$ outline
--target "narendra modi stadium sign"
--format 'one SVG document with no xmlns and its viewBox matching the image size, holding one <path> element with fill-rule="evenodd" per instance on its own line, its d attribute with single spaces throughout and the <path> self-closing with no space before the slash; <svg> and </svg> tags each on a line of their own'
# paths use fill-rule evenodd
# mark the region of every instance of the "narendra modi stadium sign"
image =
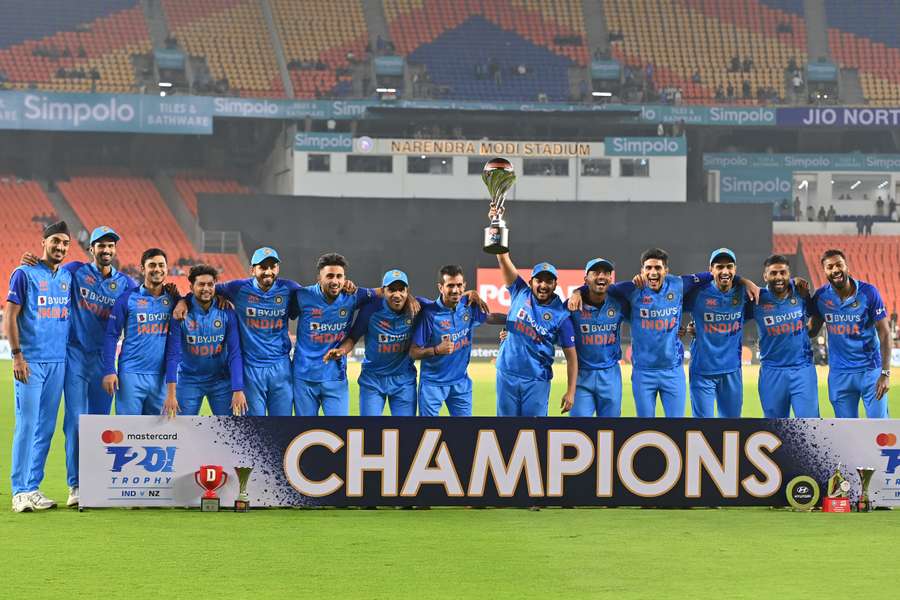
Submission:
<svg viewBox="0 0 900 600">
<path fill-rule="evenodd" d="M 378 148 L 382 152 L 405 155 L 458 156 L 489 156 L 559 158 L 601 156 L 602 144 L 582 142 L 504 141 L 482 140 L 478 141 L 429 139 L 393 139 L 389 140 L 376 140 L 388 147 Z"/>
</svg>

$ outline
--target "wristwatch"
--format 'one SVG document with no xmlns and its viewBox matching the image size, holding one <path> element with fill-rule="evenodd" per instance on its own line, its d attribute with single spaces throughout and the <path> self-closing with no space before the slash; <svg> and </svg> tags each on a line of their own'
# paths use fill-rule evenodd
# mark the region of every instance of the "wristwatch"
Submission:
<svg viewBox="0 0 900 600">
<path fill-rule="evenodd" d="M 11 355 L 14 356 L 22 354 L 22 352 L 21 348 L 14 348 L 12 349 L 11 350 Z"/>
<path fill-rule="evenodd" d="M 881 375 L 886 377 L 890 377 L 891 373 L 890 369 L 884 369 L 882 370 L 881 371 Z"/>
</svg>

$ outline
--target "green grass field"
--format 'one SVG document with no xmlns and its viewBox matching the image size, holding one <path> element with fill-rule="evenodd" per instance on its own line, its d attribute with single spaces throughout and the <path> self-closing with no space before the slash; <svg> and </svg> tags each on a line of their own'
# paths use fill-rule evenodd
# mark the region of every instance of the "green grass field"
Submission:
<svg viewBox="0 0 900 600">
<path fill-rule="evenodd" d="M 894 580 L 895 558 L 900 540 L 900 515 L 895 511 L 856 515 L 800 514 L 771 509 L 673 510 L 607 509 L 546 509 L 536 512 L 518 509 L 353 510 L 258 510 L 244 516 L 231 513 L 208 514 L 172 509 L 74 511 L 62 508 L 42 513 L 16 515 L 10 511 L 9 454 L 13 424 L 11 366 L 0 361 L 0 551 L 5 558 L 0 572 L 3 598 L 88 597 L 118 595 L 137 598 L 235 597 L 424 598 L 798 598 L 826 592 L 838 583 L 843 596 L 885 596 Z M 56 433 L 42 490 L 57 501 L 65 501 L 63 437 Z M 494 414 L 493 367 L 473 364 L 476 415 Z M 745 369 L 745 416 L 760 416 L 755 369 Z M 564 375 L 558 374 L 550 412 L 557 415 Z M 896 385 L 890 394 L 892 413 L 900 415 L 900 386 Z M 832 416 L 822 377 L 822 416 Z M 625 385 L 624 414 L 633 415 L 629 384 Z"/>
</svg>

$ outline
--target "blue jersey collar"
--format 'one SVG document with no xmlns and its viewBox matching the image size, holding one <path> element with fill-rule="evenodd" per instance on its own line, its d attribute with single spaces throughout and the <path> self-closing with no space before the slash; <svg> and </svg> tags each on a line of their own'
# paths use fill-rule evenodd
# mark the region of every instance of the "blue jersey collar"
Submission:
<svg viewBox="0 0 900 600">
<path fill-rule="evenodd" d="M 848 282 L 852 287 L 853 293 L 845 299 L 842 299 L 840 295 L 834 287 L 829 280 L 828 286 L 830 291 L 838 300 L 841 307 L 856 301 L 859 291 L 859 282 L 852 277 L 848 277 Z"/>
<path fill-rule="evenodd" d="M 215 297 L 210 305 L 209 309 L 204 309 L 197 299 L 195 295 L 191 294 L 191 311 L 195 310 L 201 314 L 206 315 L 212 310 L 215 304 Z"/>
<path fill-rule="evenodd" d="M 269 290 L 265 291 L 260 287 L 258 281 L 255 277 L 250 277 L 251 284 L 256 290 L 262 294 L 267 294 L 272 292 L 275 288 L 278 282 L 278 277 L 275 278 L 272 285 Z"/>
<path fill-rule="evenodd" d="M 94 261 L 91 261 L 87 263 L 90 269 L 95 273 L 102 279 L 110 279 L 114 277 L 118 272 L 114 266 L 110 265 L 110 273 L 108 276 L 104 276 L 101 271 L 96 265 Z"/>
</svg>

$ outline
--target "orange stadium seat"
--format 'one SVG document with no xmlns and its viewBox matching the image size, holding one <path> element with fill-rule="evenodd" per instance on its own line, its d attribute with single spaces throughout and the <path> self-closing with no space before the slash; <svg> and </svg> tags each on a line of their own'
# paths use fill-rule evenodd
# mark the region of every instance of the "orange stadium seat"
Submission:
<svg viewBox="0 0 900 600">
<path fill-rule="evenodd" d="M 179 174 L 174 177 L 174 182 L 187 207 L 196 218 L 198 214 L 197 193 L 223 193 L 242 194 L 251 193 L 248 188 L 231 179 L 207 177 L 188 174 Z"/>
</svg>

